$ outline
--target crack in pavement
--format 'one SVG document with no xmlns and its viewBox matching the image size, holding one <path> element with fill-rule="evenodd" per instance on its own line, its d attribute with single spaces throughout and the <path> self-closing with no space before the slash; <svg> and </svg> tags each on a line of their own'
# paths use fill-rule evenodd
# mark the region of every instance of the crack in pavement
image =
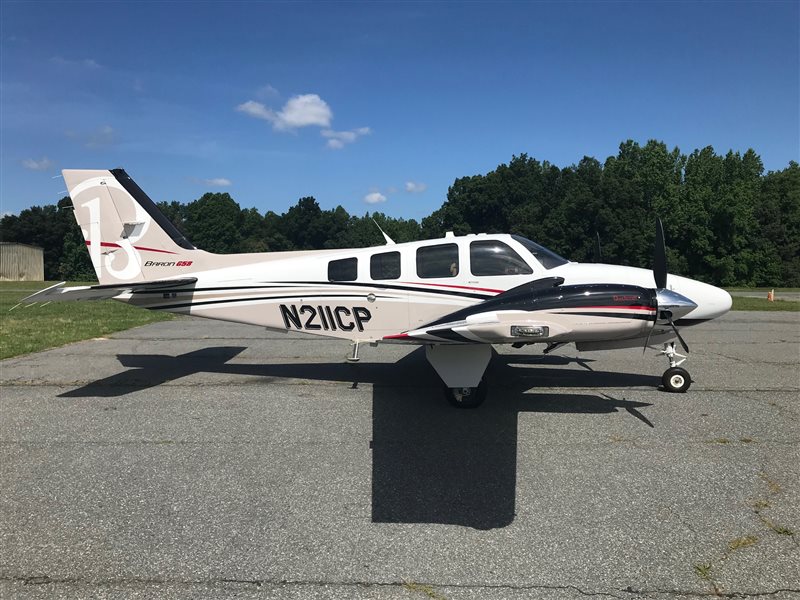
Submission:
<svg viewBox="0 0 800 600">
<path fill-rule="evenodd" d="M 518 584 L 458 584 L 419 582 L 396 581 L 388 582 L 274 579 L 243 579 L 229 578 L 207 579 L 133 578 L 129 577 L 103 580 L 82 578 L 54 578 L 44 575 L 0 575 L 0 583 L 16 583 L 33 586 L 64 585 L 75 586 L 104 587 L 124 586 L 128 587 L 160 585 L 182 587 L 201 586 L 205 587 L 226 586 L 249 586 L 254 588 L 299 586 L 322 587 L 389 588 L 429 587 L 438 589 L 489 590 L 572 590 L 584 596 L 606 596 L 623 600 L 631 596 L 640 596 L 667 595 L 702 598 L 709 597 L 734 598 L 764 597 L 780 594 L 800 594 L 800 588 L 782 588 L 766 591 L 707 592 L 677 589 L 653 588 L 654 589 L 628 587 L 611 591 L 589 591 L 576 585 Z"/>
</svg>

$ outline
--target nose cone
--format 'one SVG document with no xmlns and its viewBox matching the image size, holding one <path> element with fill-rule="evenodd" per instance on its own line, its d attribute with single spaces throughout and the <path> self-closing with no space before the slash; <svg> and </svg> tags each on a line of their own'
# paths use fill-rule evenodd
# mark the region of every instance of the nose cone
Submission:
<svg viewBox="0 0 800 600">
<path fill-rule="evenodd" d="M 721 317 L 731 309 L 732 299 L 728 292 L 720 288 L 694 280 L 681 278 L 676 287 L 680 292 L 697 304 L 697 308 L 688 313 L 685 318 L 690 319 L 706 320 Z"/>
<path fill-rule="evenodd" d="M 713 314 L 710 318 L 717 318 L 727 313 L 732 308 L 732 297 L 726 290 L 712 286 L 708 286 L 713 290 L 711 299 L 709 301 L 709 306 L 708 310 Z"/>
</svg>

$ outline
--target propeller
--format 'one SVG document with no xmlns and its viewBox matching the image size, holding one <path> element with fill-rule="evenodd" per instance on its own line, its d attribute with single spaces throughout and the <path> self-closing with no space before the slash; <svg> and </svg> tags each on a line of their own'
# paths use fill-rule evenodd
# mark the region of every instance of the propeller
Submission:
<svg viewBox="0 0 800 600">
<path fill-rule="evenodd" d="M 662 309 L 660 304 L 675 300 L 691 302 L 686 298 L 666 289 L 667 283 L 667 264 L 663 225 L 661 219 L 656 217 L 656 232 L 653 265 L 653 274 L 655 282 L 658 306 L 656 318 L 651 329 L 648 333 L 643 350 L 643 355 L 648 346 L 650 338 L 659 320 L 666 321 L 672 329 L 684 350 L 688 353 L 690 348 L 680 334 L 673 320 L 673 312 L 667 308 Z"/>
<path fill-rule="evenodd" d="M 664 237 L 663 225 L 659 217 L 656 220 L 656 234 L 653 265 L 653 272 L 656 285 L 656 289 L 665 289 L 667 285 L 667 268 L 666 251 Z"/>
<path fill-rule="evenodd" d="M 599 231 L 596 231 L 596 236 L 594 254 L 594 263 L 602 263 L 602 258 L 601 243 L 600 238 Z"/>
</svg>

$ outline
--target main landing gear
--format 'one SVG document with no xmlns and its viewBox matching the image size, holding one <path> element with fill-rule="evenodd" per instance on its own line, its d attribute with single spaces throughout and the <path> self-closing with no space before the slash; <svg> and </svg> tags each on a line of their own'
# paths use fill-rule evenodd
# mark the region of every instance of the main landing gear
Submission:
<svg viewBox="0 0 800 600">
<path fill-rule="evenodd" d="M 445 396 L 450 404 L 457 408 L 475 408 L 481 405 L 485 399 L 487 394 L 487 387 L 486 383 L 483 379 L 477 387 L 444 388 Z"/>
<path fill-rule="evenodd" d="M 678 393 L 686 392 L 691 385 L 692 381 L 688 372 L 679 366 L 686 360 L 686 356 L 675 352 L 675 342 L 668 342 L 664 344 L 664 348 L 660 353 L 666 356 L 669 360 L 670 366 L 662 375 L 662 383 L 665 390 L 669 392 Z"/>
<path fill-rule="evenodd" d="M 487 394 L 487 386 L 482 377 L 491 358 L 492 349 L 490 345 L 485 344 L 465 345 L 442 345 L 426 345 L 426 357 L 445 385 L 445 396 L 452 405 L 458 408 L 475 408 L 481 405 Z"/>
</svg>

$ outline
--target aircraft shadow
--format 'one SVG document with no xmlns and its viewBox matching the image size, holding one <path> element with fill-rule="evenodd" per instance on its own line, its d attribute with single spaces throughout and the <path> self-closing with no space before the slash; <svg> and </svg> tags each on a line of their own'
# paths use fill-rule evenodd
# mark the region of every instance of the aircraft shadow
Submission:
<svg viewBox="0 0 800 600">
<path fill-rule="evenodd" d="M 440 381 L 419 348 L 393 364 L 377 363 L 226 364 L 245 349 L 241 347 L 212 347 L 174 357 L 159 355 L 118 355 L 121 364 L 129 369 L 60 395 L 60 397 L 121 396 L 199 372 L 234 374 L 264 377 L 266 382 L 291 378 L 373 385 L 372 430 L 372 521 L 376 523 L 428 523 L 458 525 L 480 529 L 506 527 L 515 516 L 518 416 L 520 412 L 602 414 L 624 411 L 653 428 L 653 424 L 638 410 L 651 404 L 617 399 L 607 394 L 552 394 L 534 391 L 538 388 L 554 386 L 587 388 L 657 386 L 660 378 L 637 374 L 596 371 L 584 364 L 582 369 L 556 369 L 551 366 L 584 362 L 559 356 L 540 357 L 537 368 L 513 366 L 532 362 L 524 355 L 495 355 L 487 373 L 489 395 L 484 405 L 474 410 L 456 410 L 445 401 Z"/>
</svg>

